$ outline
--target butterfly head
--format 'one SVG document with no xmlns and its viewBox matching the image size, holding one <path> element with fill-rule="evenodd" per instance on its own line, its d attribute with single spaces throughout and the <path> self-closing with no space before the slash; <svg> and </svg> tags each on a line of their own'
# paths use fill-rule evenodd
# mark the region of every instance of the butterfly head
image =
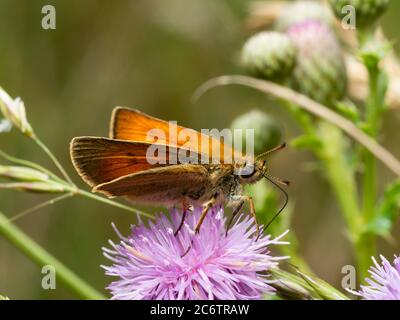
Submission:
<svg viewBox="0 0 400 320">
<path fill-rule="evenodd" d="M 238 171 L 238 176 L 242 184 L 251 184 L 257 182 L 262 179 L 266 170 L 266 161 L 264 160 L 257 160 L 257 161 L 250 164 L 248 163 L 242 164 Z"/>
</svg>

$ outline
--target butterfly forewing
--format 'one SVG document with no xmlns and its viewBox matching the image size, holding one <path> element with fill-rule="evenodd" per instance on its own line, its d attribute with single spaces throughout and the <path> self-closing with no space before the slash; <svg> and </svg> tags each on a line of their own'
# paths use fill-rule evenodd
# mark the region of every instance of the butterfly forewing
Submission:
<svg viewBox="0 0 400 320">
<path fill-rule="evenodd" d="M 150 193 L 159 198 L 174 199 L 178 195 L 190 194 L 194 200 L 201 193 L 198 186 L 207 187 L 208 172 L 203 160 L 208 164 L 214 163 L 213 154 L 220 152 L 219 164 L 224 164 L 226 154 L 234 155 L 234 149 L 217 139 L 189 129 L 152 117 L 133 109 L 118 107 L 113 112 L 110 131 L 110 138 L 88 137 L 80 137 L 72 139 L 71 148 L 71 156 L 75 167 L 83 179 L 96 191 L 101 192 L 109 196 L 128 196 L 132 199 L 140 202 L 150 197 Z M 164 152 L 155 154 L 148 152 L 149 148 L 160 147 Z M 150 134 L 153 129 L 165 133 L 156 138 Z M 182 155 L 186 155 L 182 161 Z"/>
<path fill-rule="evenodd" d="M 218 160 L 222 163 L 228 162 L 232 163 L 233 159 L 239 159 L 243 155 L 229 146 L 219 139 L 184 127 L 155 118 L 133 109 L 122 107 L 118 107 L 114 109 L 110 126 L 110 138 L 115 139 L 135 141 L 142 141 L 150 143 L 154 143 L 163 144 L 180 148 L 184 147 L 196 153 L 204 155 L 209 163 L 213 163 L 213 156 L 219 154 Z M 157 136 L 156 140 L 150 133 L 155 129 L 161 131 L 164 135 Z M 225 158 L 228 154 L 229 159 Z"/>
</svg>

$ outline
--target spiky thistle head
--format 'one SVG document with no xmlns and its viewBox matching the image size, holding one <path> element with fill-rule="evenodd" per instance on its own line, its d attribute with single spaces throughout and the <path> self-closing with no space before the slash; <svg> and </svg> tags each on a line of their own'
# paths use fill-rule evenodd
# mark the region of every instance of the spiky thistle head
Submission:
<svg viewBox="0 0 400 320">
<path fill-rule="evenodd" d="M 242 50 L 242 64 L 248 73 L 254 76 L 275 81 L 279 81 L 287 77 L 292 71 L 294 67 L 296 58 L 296 50 L 290 38 L 286 34 L 275 32 L 264 31 L 257 34 L 248 39 Z"/>
<path fill-rule="evenodd" d="M 270 254 L 270 245 L 285 244 L 280 240 L 283 235 L 274 239 L 267 235 L 262 236 L 256 241 L 255 234 L 255 226 L 249 216 L 238 220 L 226 234 L 224 211 L 222 207 L 214 207 L 209 212 L 203 223 L 199 234 L 195 235 L 194 228 L 201 214 L 202 208 L 195 209 L 193 213 L 188 215 L 183 226 L 175 237 L 174 232 L 180 224 L 182 214 L 176 210 L 171 211 L 171 221 L 164 215 L 159 216 L 155 223 L 150 223 L 149 228 L 142 224 L 138 226 L 132 226 L 132 233 L 126 237 L 117 232 L 121 240 L 116 244 L 110 241 L 111 249 L 103 248 L 105 256 L 112 261 L 112 265 L 104 267 L 106 274 L 117 278 L 108 287 L 112 294 L 112 299 L 133 300 L 139 299 L 148 300 L 166 299 L 171 300 L 194 299 L 259 299 L 263 294 L 275 292 L 269 283 L 268 270 L 277 266 L 278 261 L 284 257 L 275 257 Z"/>
<path fill-rule="evenodd" d="M 366 300 L 400 300 L 400 257 L 395 257 L 392 265 L 386 258 L 381 255 L 381 264 L 378 263 L 375 258 L 372 258 L 374 265 L 369 268 L 370 277 L 366 279 L 367 285 L 361 287 L 360 291 L 356 292 L 355 294 L 360 296 Z"/>
<path fill-rule="evenodd" d="M 326 105 L 331 106 L 345 95 L 347 86 L 347 82 L 345 64 L 341 47 L 335 34 L 325 25 L 319 21 L 311 20 L 307 20 L 294 25 L 288 30 L 288 34 L 297 48 L 297 63 L 294 72 L 291 84 L 295 89 L 317 101 Z"/>
<path fill-rule="evenodd" d="M 255 109 L 238 116 L 234 119 L 231 125 L 231 129 L 242 129 L 240 130 L 253 129 L 254 131 L 254 154 L 256 155 L 260 154 L 277 146 L 282 140 L 282 128 L 276 120 L 271 116 L 265 112 L 258 109 Z M 246 150 L 246 140 L 247 140 L 245 135 L 241 135 L 242 139 L 242 150 Z"/>
</svg>

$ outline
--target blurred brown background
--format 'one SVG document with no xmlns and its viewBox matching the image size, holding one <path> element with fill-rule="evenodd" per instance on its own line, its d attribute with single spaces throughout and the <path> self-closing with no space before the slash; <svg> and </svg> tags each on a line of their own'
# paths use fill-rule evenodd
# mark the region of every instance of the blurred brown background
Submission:
<svg viewBox="0 0 400 320">
<path fill-rule="evenodd" d="M 185 0 L 57 1 L 1 0 L 0 5 L 0 84 L 13 96 L 21 96 L 25 102 L 29 119 L 38 134 L 54 152 L 77 183 L 86 188 L 71 166 L 68 150 L 71 137 L 82 135 L 107 135 L 110 113 L 114 106 L 121 105 L 138 108 L 150 114 L 194 128 L 227 128 L 234 117 L 255 107 L 265 110 L 276 118 L 285 129 L 284 137 L 288 141 L 299 132 L 292 119 L 272 100 L 257 92 L 245 88 L 233 86 L 213 90 L 195 104 L 190 103 L 191 95 L 200 84 L 213 76 L 242 72 L 236 65 L 240 48 L 249 33 L 244 26 L 249 1 L 233 0 Z M 16 222 L 23 230 L 100 291 L 111 281 L 99 266 L 109 262 L 102 256 L 101 247 L 107 245 L 107 240 L 117 238 L 111 227 L 111 222 L 115 222 L 122 232 L 127 232 L 129 225 L 136 220 L 134 215 L 87 199 L 72 198 L 22 218 Z M 317 172 L 306 170 L 312 157 L 309 153 L 287 150 L 272 158 L 271 169 L 274 175 L 293 181 L 290 190 L 291 201 L 295 206 L 293 227 L 299 238 L 301 251 L 316 273 L 336 285 L 340 284 L 342 266 L 353 262 L 344 232 L 344 227 L 328 185 Z M 0 293 L 13 299 L 74 298 L 70 291 L 58 283 L 57 290 L 44 291 L 41 287 L 41 270 L 7 242 L 0 238 Z M 13 155 L 36 161 L 50 167 L 50 163 L 40 150 L 14 129 L 12 133 L 0 135 L 0 147 Z M 44 200 L 46 196 L 0 191 L 0 209 L 11 216 Z M 399 132 L 400 110 L 386 114 L 382 139 L 383 144 L 400 158 Z M 400 39 L 398 16 L 400 1 L 392 1 L 391 8 L 383 19 L 384 29 L 390 39 Z M 41 26 L 41 7 L 47 4 L 55 5 L 57 14 L 57 30 L 43 30 Z M 382 241 L 379 250 L 388 256 L 400 252 L 399 242 L 389 244 Z M 394 177 L 384 168 L 380 168 L 380 185 L 390 182 Z M 399 224 L 394 238 L 400 239 Z"/>
</svg>

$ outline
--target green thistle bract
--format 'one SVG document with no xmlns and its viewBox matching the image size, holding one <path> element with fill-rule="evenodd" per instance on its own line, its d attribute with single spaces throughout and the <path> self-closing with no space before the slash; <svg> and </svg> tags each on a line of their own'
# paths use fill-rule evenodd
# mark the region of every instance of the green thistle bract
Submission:
<svg viewBox="0 0 400 320">
<path fill-rule="evenodd" d="M 254 76 L 266 79 L 278 81 L 288 76 L 292 71 L 295 65 L 296 49 L 288 36 L 278 32 L 261 32 L 248 39 L 243 48 L 242 53 L 242 62 L 247 72 Z"/>
<path fill-rule="evenodd" d="M 330 0 L 330 3 L 334 12 L 339 19 L 341 19 L 349 13 L 345 10 L 342 9 L 346 6 L 350 6 L 354 7 L 356 14 L 356 28 L 364 28 L 374 23 L 386 10 L 389 4 L 389 0 Z"/>
<path fill-rule="evenodd" d="M 282 134 L 281 132 L 281 128 L 277 122 L 271 117 L 266 113 L 256 109 L 239 116 L 232 121 L 231 128 L 234 129 L 254 129 L 254 150 L 255 156 L 262 153 L 277 146 L 281 141 Z M 246 139 L 245 135 L 242 135 L 242 143 L 243 151 L 246 150 Z"/>
<path fill-rule="evenodd" d="M 294 89 L 310 97 L 315 100 L 328 106 L 332 106 L 337 101 L 343 98 L 346 92 L 347 82 L 345 64 L 341 48 L 335 34 L 327 26 L 317 21 L 309 20 L 295 25 L 288 30 L 289 35 L 296 47 L 298 52 L 296 68 L 295 68 L 291 84 Z"/>
</svg>

